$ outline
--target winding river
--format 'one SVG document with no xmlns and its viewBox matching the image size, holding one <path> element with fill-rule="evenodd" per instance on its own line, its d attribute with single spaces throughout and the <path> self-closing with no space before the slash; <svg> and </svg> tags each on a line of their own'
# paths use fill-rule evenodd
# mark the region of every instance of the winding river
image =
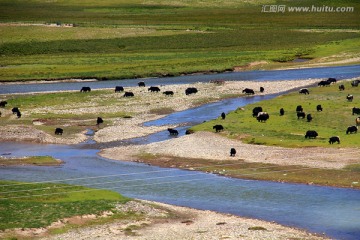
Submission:
<svg viewBox="0 0 360 240">
<path fill-rule="evenodd" d="M 101 145 L 89 141 L 74 146 L 30 144 L 10 142 L 0 142 L 0 154 L 9 153 L 13 156 L 48 155 L 61 159 L 66 163 L 61 166 L 51 167 L 21 166 L 11 167 L 0 167 L 0 179 L 35 182 L 50 181 L 56 181 L 117 191 L 126 196 L 203 209 L 213 210 L 243 216 L 278 222 L 285 225 L 301 228 L 317 233 L 323 233 L 335 239 L 360 239 L 360 190 L 316 186 L 235 179 L 193 171 L 163 168 L 138 163 L 115 161 L 103 158 L 97 155 Z M 174 78 L 154 79 L 144 79 L 149 85 L 170 84 L 179 84 L 192 82 L 207 81 L 214 79 L 242 80 L 246 79 L 251 80 L 262 81 L 335 77 L 339 79 L 360 77 L 360 65 L 351 66 L 292 70 L 280 71 L 257 71 L 238 73 L 227 73 L 215 75 L 198 75 Z M 145 123 L 145 125 L 159 125 L 167 123 L 184 125 L 183 129 L 179 128 L 181 135 L 186 127 L 213 118 L 217 117 L 219 108 L 225 111 L 230 111 L 247 104 L 276 96 L 277 95 L 259 96 L 224 100 L 181 112 L 174 113 L 162 119 Z M 51 83 L 43 84 L 7 85 L 0 86 L 0 93 L 4 94 L 61 90 L 77 90 L 86 83 Z M 146 137 L 114 143 L 118 145 L 123 144 L 143 144 L 156 141 L 160 141 L 168 138 L 168 132 L 161 132 Z M 136 84 L 138 80 L 117 80 L 119 81 L 89 82 L 85 84 L 94 88 L 112 88 L 116 85 L 130 86 Z"/>
</svg>

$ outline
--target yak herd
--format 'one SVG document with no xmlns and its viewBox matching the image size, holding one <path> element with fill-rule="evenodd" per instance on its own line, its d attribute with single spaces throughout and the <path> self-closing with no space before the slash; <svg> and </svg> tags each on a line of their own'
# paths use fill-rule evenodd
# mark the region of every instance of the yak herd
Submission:
<svg viewBox="0 0 360 240">
<path fill-rule="evenodd" d="M 124 92 L 123 97 L 134 97 L 135 95 L 133 92 L 129 91 L 125 91 L 125 90 L 123 86 L 115 86 L 115 93 L 117 93 Z M 190 87 L 185 90 L 185 94 L 187 95 L 194 94 L 198 92 L 197 88 L 193 87 Z M 157 93 L 161 91 L 160 87 L 154 86 L 150 86 L 148 89 L 149 92 L 155 92 Z M 168 131 L 171 136 L 176 136 L 178 135 L 178 131 L 176 129 L 168 128 Z M 162 93 L 166 96 L 172 96 L 174 95 L 174 91 L 167 90 Z M 62 135 L 64 129 L 58 128 L 55 129 L 55 134 L 58 135 Z M 89 87 L 82 87 L 80 91 L 81 92 L 91 92 L 91 88 Z M 136 84 L 140 87 L 146 87 L 145 81 L 141 81 Z M 103 119 L 99 116 L 97 119 L 97 126 L 99 126 L 102 122 L 103 124 Z"/>
<path fill-rule="evenodd" d="M 266 122 L 270 117 L 267 112 L 263 111 L 261 106 L 253 108 L 252 115 L 259 122 Z M 311 122 L 313 118 L 311 114 L 305 114 L 302 106 L 298 105 L 295 110 L 296 110 L 297 118 L 305 119 L 309 122 Z M 357 133 L 358 127 L 360 124 L 360 117 L 356 117 L 356 124 L 348 127 L 345 134 Z M 129 91 L 125 91 L 124 86 L 115 86 L 115 93 L 124 92 L 123 97 L 134 97 L 134 93 Z M 323 80 L 318 83 L 318 87 L 324 87 L 329 86 L 337 81 L 335 78 L 328 78 L 327 80 Z M 305 138 L 316 138 L 319 134 L 314 130 L 308 130 L 305 134 Z M 198 92 L 198 89 L 194 87 L 188 87 L 185 91 L 185 95 L 194 94 Z M 340 138 L 337 136 L 332 136 L 328 139 L 330 144 L 336 143 L 340 144 Z M 255 95 L 255 90 L 248 88 L 246 88 L 241 92 L 247 95 Z M 214 132 L 219 132 L 224 130 L 224 128 L 221 124 L 213 125 Z M 21 113 L 18 107 L 12 108 L 12 113 L 17 115 L 18 119 L 21 117 Z M 149 92 L 161 92 L 160 88 L 156 86 L 150 86 L 148 89 Z M 307 88 L 302 88 L 299 90 L 299 94 L 309 95 L 310 93 Z M 168 128 L 169 134 L 173 136 L 177 136 L 178 132 L 176 129 Z M 64 131 L 62 128 L 55 128 L 55 135 L 62 135 Z M 355 80 L 351 82 L 351 87 L 356 87 L 360 84 L 360 80 Z M 352 112 L 353 115 L 360 114 L 360 108 L 353 107 Z M 81 88 L 80 92 L 91 92 L 91 88 L 86 86 Z M 175 92 L 167 90 L 163 92 L 164 95 L 169 96 L 173 96 Z M 349 94 L 346 97 L 347 101 L 352 102 L 354 97 L 353 95 Z M 98 116 L 96 125 L 100 126 L 99 125 L 104 122 L 102 118 Z M 321 105 L 316 105 L 316 111 L 320 112 L 324 110 Z M 230 156 L 235 156 L 236 152 L 235 148 L 231 148 L 230 152 Z M 0 107 L 3 108 L 7 105 L 7 101 L 0 101 Z M 137 83 L 139 87 L 146 87 L 145 82 L 142 81 Z M 338 86 L 340 91 L 344 91 L 346 87 L 342 84 Z M 279 112 L 282 117 L 285 113 L 284 108 L 280 108 Z M 226 114 L 221 112 L 221 118 L 225 120 Z M 264 88 L 260 86 L 260 93 L 264 92 Z M 188 130 L 186 133 L 188 134 Z M 1 111 L 0 114 L 1 117 Z"/>
<path fill-rule="evenodd" d="M 253 108 L 252 112 L 252 116 L 259 122 L 266 122 L 270 117 L 268 113 L 264 111 L 261 105 Z M 313 121 L 313 117 L 310 113 L 306 114 L 302 106 L 298 105 L 295 110 L 297 119 L 305 119 L 309 122 Z M 355 125 L 348 126 L 346 130 L 346 134 L 357 133 L 358 127 L 360 124 L 360 117 L 355 118 Z M 323 87 L 330 86 L 338 81 L 334 78 L 328 78 L 327 80 L 323 80 L 317 83 L 318 87 Z M 316 138 L 318 135 L 317 131 L 313 130 L 307 130 L 305 134 L 305 138 L 312 139 Z M 340 138 L 337 136 L 331 136 L 329 139 L 329 144 L 337 143 L 340 144 Z M 213 126 L 213 129 L 215 129 L 215 132 L 223 131 L 224 127 L 222 125 L 218 124 Z M 360 108 L 356 107 L 352 107 L 352 115 L 360 115 Z M 242 93 L 254 95 L 255 91 L 253 89 L 245 88 Z M 310 91 L 306 88 L 301 88 L 298 92 L 300 94 L 309 95 Z M 355 80 L 351 82 L 351 87 L 356 87 L 360 84 L 360 80 Z M 353 95 L 349 94 L 346 97 L 347 101 L 352 102 L 354 97 Z M 316 112 L 322 112 L 323 108 L 319 103 L 316 107 Z M 279 112 L 280 116 L 284 116 L 285 112 L 284 108 L 280 108 Z M 345 91 L 345 87 L 342 83 L 339 87 L 339 91 Z M 223 112 L 220 117 L 225 120 L 225 114 Z M 230 155 L 233 156 L 232 152 Z"/>
<path fill-rule="evenodd" d="M 135 96 L 133 92 L 129 91 L 125 91 L 124 87 L 122 86 L 115 86 L 115 93 L 117 93 L 124 92 L 123 97 L 133 97 Z M 194 87 L 190 87 L 185 90 L 185 95 L 187 95 L 194 94 L 198 92 L 198 89 Z M 17 115 L 18 119 L 19 118 L 21 117 L 21 113 L 18 107 L 13 107 L 12 109 L 12 113 Z M 91 87 L 87 86 L 83 86 L 80 90 L 81 93 L 90 93 L 91 91 Z M 155 92 L 157 93 L 161 91 L 159 87 L 155 86 L 150 86 L 148 89 L 149 92 Z M 64 131 L 64 129 L 57 127 L 54 132 L 55 135 L 63 135 Z M 174 129 L 168 128 L 169 134 L 174 136 L 178 136 L 178 131 Z M 166 96 L 172 96 L 174 95 L 174 91 L 167 90 L 162 93 Z M 0 101 L 0 108 L 5 108 L 8 103 L 7 101 Z M 96 124 L 98 126 L 102 123 L 104 122 L 102 118 L 101 117 L 97 117 Z M 144 81 L 140 81 L 137 85 L 140 87 L 145 87 L 146 85 Z M 1 116 L 1 110 L 0 112 L 0 118 Z"/>
</svg>

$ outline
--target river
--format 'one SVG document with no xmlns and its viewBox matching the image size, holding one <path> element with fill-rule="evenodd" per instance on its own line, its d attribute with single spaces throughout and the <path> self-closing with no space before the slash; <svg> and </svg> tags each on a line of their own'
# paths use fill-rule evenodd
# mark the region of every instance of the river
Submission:
<svg viewBox="0 0 360 240">
<path fill-rule="evenodd" d="M 323 233 L 335 239 L 360 239 L 360 190 L 316 186 L 235 179 L 193 171 L 174 169 L 161 168 L 144 164 L 109 160 L 98 156 L 99 146 L 89 141 L 73 146 L 44 144 L 32 144 L 9 142 L 0 143 L 0 154 L 11 152 L 11 156 L 48 155 L 64 160 L 65 164 L 54 167 L 20 166 L 14 167 L 0 167 L 0 179 L 35 182 L 48 181 L 56 181 L 87 186 L 115 190 L 126 196 L 162 202 L 201 209 L 213 210 L 243 216 L 261 219 L 308 230 L 317 233 Z M 249 103 L 276 96 L 272 96 L 230 99 L 172 114 L 162 119 L 146 123 L 144 125 L 157 125 L 165 123 L 183 123 L 188 126 L 216 117 L 213 110 L 220 107 L 230 111 Z M 302 78 L 322 78 L 324 73 L 328 72 L 327 76 L 336 77 L 351 78 L 360 76 L 360 66 L 311 69 L 309 75 L 299 70 L 275 71 L 266 71 L 244 72 L 245 76 L 253 75 L 258 81 L 268 80 L 288 80 L 295 76 Z M 165 80 L 173 84 L 194 81 L 209 81 L 209 79 L 222 79 L 226 76 L 233 81 L 248 77 L 240 77 L 240 73 L 218 75 L 206 75 L 181 77 L 182 81 L 174 79 L 146 79 L 145 81 L 161 82 L 166 85 Z M 131 143 L 142 144 L 164 139 L 168 136 L 164 131 L 150 136 L 117 143 L 115 144 L 127 144 Z M 111 82 L 92 82 L 99 88 L 105 88 L 109 86 L 124 85 L 124 80 Z M 59 83 L 54 84 L 37 84 L 37 91 L 41 88 L 50 91 L 57 89 Z M 138 80 L 125 80 L 132 84 L 136 84 Z M 69 84 L 73 88 L 78 89 L 78 85 Z M 272 73 L 267 79 L 264 75 Z M 6 94 L 12 93 L 8 88 Z M 17 90 L 23 88 L 17 85 Z"/>
</svg>

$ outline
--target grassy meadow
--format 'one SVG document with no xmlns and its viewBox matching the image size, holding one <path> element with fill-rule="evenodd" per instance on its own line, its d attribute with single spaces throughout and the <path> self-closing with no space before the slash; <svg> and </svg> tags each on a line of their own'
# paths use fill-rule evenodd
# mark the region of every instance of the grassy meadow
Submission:
<svg viewBox="0 0 360 240">
<path fill-rule="evenodd" d="M 112 211 L 115 213 L 115 205 L 120 203 L 125 203 L 131 199 L 122 196 L 118 193 L 106 190 L 94 189 L 63 184 L 45 183 L 29 183 L 5 181 L 0 181 L 0 230 L 16 228 L 36 228 L 45 227 L 61 219 L 79 215 L 94 214 L 98 215 L 106 211 Z M 121 217 L 121 214 L 116 216 L 116 213 L 113 217 Z"/>
<path fill-rule="evenodd" d="M 347 94 L 358 96 L 360 92 L 359 87 L 352 87 L 349 82 L 345 82 L 345 91 L 339 91 L 339 83 L 326 87 L 315 87 L 309 88 L 310 95 L 299 94 L 297 91 L 282 95 L 275 98 L 248 105 L 243 109 L 238 109 L 229 113 L 224 120 L 220 118 L 209 121 L 190 128 L 195 131 L 215 131 L 211 128 L 218 123 L 224 126 L 224 130 L 223 134 L 231 138 L 236 138 L 251 144 L 268 145 L 288 147 L 312 147 L 316 146 L 327 147 L 358 147 L 360 144 L 360 139 L 358 134 L 346 134 L 347 127 L 355 124 L 355 120 L 358 115 L 352 115 L 352 107 L 360 107 L 360 99 L 355 99 L 351 102 L 346 99 Z M 258 106 L 262 107 L 264 111 L 269 113 L 270 118 L 265 122 L 259 122 L 252 115 L 253 108 Z M 311 122 L 297 117 L 296 108 L 299 104 L 302 106 L 306 114 L 311 114 L 313 118 Z M 305 134 L 307 130 L 314 130 L 318 132 L 319 136 L 315 139 L 305 139 Z M 336 144 L 331 145 L 328 143 L 330 136 L 339 136 L 341 140 L 341 145 Z M 318 112 L 315 107 L 320 104 L 324 110 Z M 281 117 L 279 113 L 280 108 L 284 108 L 285 114 Z"/>
<path fill-rule="evenodd" d="M 29 157 L 15 158 L 14 157 L 8 158 L 0 157 L 0 166 L 22 165 L 29 165 L 48 166 L 56 166 L 61 164 L 63 162 L 60 160 L 54 159 L 53 157 L 49 156 L 27 156 Z"/>
<path fill-rule="evenodd" d="M 38 1 L 0 0 L 0 82 L 51 79 L 86 78 L 113 79 L 177 75 L 198 72 L 231 70 L 237 66 L 242 66 L 251 62 L 264 60 L 270 63 L 267 67 L 292 66 L 294 58 L 310 58 L 320 62 L 325 57 L 336 57 L 336 61 L 359 56 L 360 34 L 360 16 L 358 12 L 360 4 L 357 0 L 305 1 L 300 2 L 267 0 L 239 1 L 193 1 L 189 0 L 175 1 L 156 0 L 151 2 L 122 0 L 91 1 L 87 0 L 81 2 L 72 0 L 52 1 Z M 354 7 L 354 12 L 340 13 L 296 13 L 287 11 L 283 13 L 261 13 L 263 4 L 294 6 L 347 6 Z"/>
</svg>

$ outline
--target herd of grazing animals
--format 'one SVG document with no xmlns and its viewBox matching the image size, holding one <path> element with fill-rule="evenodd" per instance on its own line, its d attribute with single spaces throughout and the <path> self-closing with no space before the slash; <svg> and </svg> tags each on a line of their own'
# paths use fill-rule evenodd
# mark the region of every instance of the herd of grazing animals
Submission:
<svg viewBox="0 0 360 240">
<path fill-rule="evenodd" d="M 266 122 L 270 117 L 267 112 L 263 111 L 262 107 L 254 107 L 252 115 L 260 122 Z M 305 114 L 302 106 L 298 105 L 296 109 L 297 117 L 298 119 L 302 118 L 303 120 L 306 116 L 307 122 L 311 122 L 313 118 L 311 114 Z M 346 129 L 346 134 L 357 133 L 358 127 L 360 124 L 360 117 L 356 117 L 356 125 L 350 126 Z M 124 92 L 123 97 L 134 97 L 134 92 L 125 91 L 123 86 L 115 86 L 115 93 Z M 336 82 L 336 78 L 330 78 L 327 80 L 319 81 L 318 86 L 321 87 L 327 87 Z M 308 130 L 305 135 L 305 138 L 316 138 L 319 134 L 314 130 Z M 185 95 L 194 94 L 198 92 L 198 88 L 190 87 L 185 90 Z M 329 143 L 332 144 L 336 142 L 339 144 L 341 139 L 337 136 L 331 136 L 329 139 Z M 247 95 L 251 95 L 255 94 L 254 89 L 246 88 L 241 92 Z M 213 125 L 214 132 L 219 132 L 224 130 L 224 128 L 221 124 Z M 19 119 L 21 117 L 21 113 L 18 107 L 14 107 L 12 110 L 13 114 L 16 114 Z M 160 92 L 160 88 L 155 86 L 150 86 L 148 89 L 149 92 Z M 179 135 L 177 129 L 168 128 L 169 134 L 175 136 Z M 298 93 L 308 95 L 311 94 L 307 88 L 301 88 Z M 64 131 L 62 128 L 55 128 L 55 135 L 62 135 Z M 356 80 L 351 82 L 351 87 L 357 87 L 360 82 L 360 80 Z M 80 92 L 91 92 L 91 87 L 82 87 Z M 360 114 L 360 108 L 353 107 L 352 114 Z M 175 92 L 171 91 L 164 91 L 163 94 L 167 96 L 173 96 Z M 345 98 L 349 101 L 353 101 L 354 95 L 348 94 Z M 97 117 L 97 126 L 104 122 L 101 117 Z M 319 104 L 315 109 L 319 112 L 323 111 L 323 107 Z M 230 156 L 235 156 L 236 151 L 233 147 L 230 152 Z M 142 81 L 137 83 L 139 87 L 145 87 L 145 82 Z M 346 87 L 342 84 L 338 86 L 340 91 L 344 91 Z M 0 101 L 0 107 L 5 107 L 7 103 L 6 101 Z M 280 110 L 280 116 L 285 115 L 285 111 L 283 107 Z M 222 119 L 225 119 L 226 115 L 224 112 L 220 115 Z M 260 86 L 260 92 L 263 93 L 264 92 L 264 88 Z"/>
<path fill-rule="evenodd" d="M 122 86 L 115 86 L 115 93 L 117 93 L 124 92 L 123 97 L 134 97 L 134 93 L 130 91 L 125 91 L 124 87 Z M 194 87 L 188 87 L 185 91 L 186 95 L 198 93 L 198 89 Z M 83 86 L 80 90 L 81 93 L 90 93 L 91 91 L 91 87 L 87 86 Z M 14 107 L 13 109 L 12 107 L 12 113 L 17 115 L 18 119 L 19 118 L 21 117 L 21 113 L 18 107 Z M 63 135 L 64 131 L 65 130 L 59 127 L 56 127 L 54 133 L 56 135 Z M 149 92 L 160 92 L 160 88 L 156 86 L 150 86 L 148 89 Z M 178 130 L 169 128 L 168 130 L 170 135 L 177 136 L 178 134 Z M 162 93 L 166 96 L 173 96 L 175 92 L 168 90 Z M 97 117 L 96 124 L 99 127 L 104 121 L 101 117 Z M 0 101 L 0 106 L 1 108 L 5 108 L 8 103 L 7 101 Z M 145 87 L 146 85 L 144 81 L 141 81 L 136 84 L 140 87 Z M 0 113 L 0 118 L 1 116 L 1 111 Z"/>
<path fill-rule="evenodd" d="M 252 116 L 256 118 L 259 122 L 266 122 L 269 118 L 269 114 L 263 111 L 263 108 L 260 106 L 258 106 L 253 108 L 252 112 Z M 307 122 L 310 122 L 314 119 L 311 113 L 306 114 L 302 106 L 298 105 L 296 108 L 297 119 L 307 119 Z M 358 127 L 360 124 L 360 116 L 355 119 L 356 125 L 349 126 L 346 130 L 346 134 L 357 133 Z M 327 87 L 337 82 L 336 78 L 328 78 L 327 80 L 323 80 L 318 83 L 318 87 Z M 305 134 L 305 138 L 311 138 L 315 139 L 318 135 L 317 131 L 313 130 L 308 130 Z M 340 144 L 340 138 L 337 136 L 331 136 L 329 139 L 329 144 L 337 143 Z M 310 91 L 306 88 L 302 88 L 299 90 L 299 94 L 309 95 Z M 214 125 L 213 128 L 216 132 L 223 131 L 224 127 L 221 125 Z M 352 115 L 360 114 L 360 108 L 356 107 L 352 107 Z M 245 88 L 242 92 L 246 94 L 254 94 L 253 89 Z M 355 80 L 351 82 L 351 87 L 356 87 L 360 84 L 360 80 Z M 345 97 L 349 102 L 353 102 L 354 95 L 349 94 Z M 316 107 L 316 112 L 322 112 L 323 108 L 320 103 Z M 286 115 L 284 108 L 280 108 L 280 116 Z M 344 83 L 339 86 L 339 91 L 344 91 L 345 89 Z M 221 116 L 222 119 L 226 119 L 224 113 L 222 113 Z M 259 91 L 263 91 L 262 87 Z"/>
</svg>

